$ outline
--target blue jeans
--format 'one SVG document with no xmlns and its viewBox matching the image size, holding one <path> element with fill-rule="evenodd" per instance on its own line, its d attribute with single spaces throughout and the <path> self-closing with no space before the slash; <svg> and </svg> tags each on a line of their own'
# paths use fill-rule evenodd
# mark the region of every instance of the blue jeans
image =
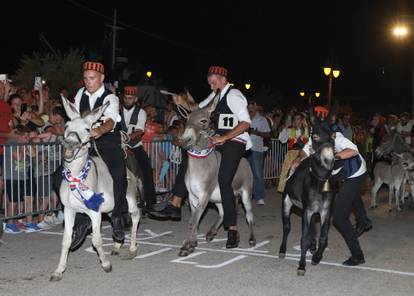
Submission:
<svg viewBox="0 0 414 296">
<path fill-rule="evenodd" d="M 265 196 L 264 184 L 263 167 L 263 152 L 253 151 L 251 151 L 251 153 L 248 157 L 252 170 L 253 174 L 253 195 L 256 201 L 264 198 Z"/>
</svg>

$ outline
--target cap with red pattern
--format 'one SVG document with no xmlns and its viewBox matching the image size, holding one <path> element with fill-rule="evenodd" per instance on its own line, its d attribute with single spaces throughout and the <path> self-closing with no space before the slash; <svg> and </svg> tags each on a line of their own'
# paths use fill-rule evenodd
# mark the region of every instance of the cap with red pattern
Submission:
<svg viewBox="0 0 414 296">
<path fill-rule="evenodd" d="M 135 86 L 125 86 L 124 89 L 124 95 L 128 95 L 135 96 L 137 95 L 137 87 Z"/>
<path fill-rule="evenodd" d="M 208 70 L 208 75 L 215 74 L 220 75 L 226 77 L 228 76 L 228 72 L 226 68 L 219 66 L 210 66 Z"/>
<path fill-rule="evenodd" d="M 88 61 L 84 63 L 83 67 L 83 71 L 86 71 L 91 70 L 99 72 L 99 73 L 104 74 L 104 65 L 102 63 L 96 62 Z"/>
</svg>

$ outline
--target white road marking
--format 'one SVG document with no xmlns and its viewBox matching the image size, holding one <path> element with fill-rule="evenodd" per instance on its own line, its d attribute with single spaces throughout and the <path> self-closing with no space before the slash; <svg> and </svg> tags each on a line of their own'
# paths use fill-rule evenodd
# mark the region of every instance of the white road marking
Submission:
<svg viewBox="0 0 414 296">
<path fill-rule="evenodd" d="M 256 246 L 248 248 L 234 248 L 233 250 L 245 251 L 249 251 L 263 253 L 269 253 L 269 251 L 261 250 L 257 250 L 257 248 L 259 248 L 271 242 L 267 240 L 256 244 Z"/>
<path fill-rule="evenodd" d="M 216 268 L 221 268 L 225 266 L 240 260 L 245 258 L 249 256 L 246 255 L 240 255 L 233 258 L 231 259 L 216 265 L 196 265 L 196 267 L 203 268 L 211 269 Z"/>
<path fill-rule="evenodd" d="M 135 257 L 134 259 L 142 259 L 150 257 L 156 255 L 172 250 L 172 248 L 168 247 L 169 248 L 165 248 L 155 251 L 141 255 Z"/>
<path fill-rule="evenodd" d="M 368 271 L 402 275 L 407 276 L 414 277 L 414 272 L 408 272 L 391 269 L 380 268 L 365 266 L 345 266 L 340 263 L 334 263 L 325 261 L 321 261 L 319 265 L 324 265 L 333 266 L 341 268 L 354 269 Z M 213 252 L 235 254 L 245 255 L 249 256 L 258 257 L 262 257 L 274 259 L 280 259 L 277 255 L 264 254 L 256 252 L 251 252 L 234 250 L 226 249 L 227 250 L 219 249 L 205 248 L 201 247 L 197 247 L 197 250 L 208 252 Z M 158 246 L 166 248 L 181 248 L 181 245 L 170 244 L 151 242 L 141 240 L 143 239 L 138 239 L 138 243 L 143 245 L 147 245 Z M 298 254 L 285 254 L 288 256 L 283 260 L 299 261 L 299 258 L 292 257 Z M 63 235 L 63 233 L 61 232 L 41 231 L 40 234 Z M 103 240 L 112 241 L 112 238 L 102 237 Z M 307 260 L 307 262 L 311 262 L 311 260 Z M 172 234 L 172 231 L 167 232 Z M 184 258 L 190 258 L 188 256 Z M 197 252 L 190 255 L 196 254 Z"/>
<path fill-rule="evenodd" d="M 201 252 L 196 252 L 189 255 L 185 257 L 181 257 L 177 259 L 171 261 L 169 261 L 173 263 L 177 263 L 188 264 L 196 265 L 199 263 L 192 261 L 187 261 L 187 260 L 198 256 L 204 254 L 208 252 L 203 251 Z"/>
</svg>

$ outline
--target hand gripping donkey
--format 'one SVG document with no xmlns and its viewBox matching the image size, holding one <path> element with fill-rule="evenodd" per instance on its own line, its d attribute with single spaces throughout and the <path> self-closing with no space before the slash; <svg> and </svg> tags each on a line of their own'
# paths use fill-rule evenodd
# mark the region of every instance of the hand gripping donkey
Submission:
<svg viewBox="0 0 414 296">
<path fill-rule="evenodd" d="M 204 108 L 189 113 L 184 133 L 180 139 L 183 147 L 188 150 L 188 166 L 185 178 L 185 183 L 189 193 L 189 201 L 191 209 L 191 216 L 189 224 L 189 233 L 180 250 L 179 256 L 186 256 L 193 252 L 197 244 L 197 230 L 200 219 L 207 206 L 208 202 L 214 202 L 218 209 L 219 215 L 217 220 L 206 234 L 206 241 L 212 241 L 216 235 L 219 228 L 223 220 L 223 209 L 218 180 L 218 175 L 221 159 L 221 154 L 214 149 L 210 142 L 210 115 L 214 111 L 219 100 L 220 93 L 219 92 L 209 105 Z M 254 219 L 252 211 L 251 199 L 253 180 L 251 169 L 247 160 L 242 158 L 233 180 L 232 186 L 236 195 L 240 195 L 246 212 L 246 217 L 250 232 L 249 241 L 249 246 L 253 246 L 257 243 L 253 233 L 253 225 Z"/>
<path fill-rule="evenodd" d="M 109 273 L 112 269 L 112 265 L 105 255 L 103 250 L 100 230 L 101 224 L 101 213 L 110 213 L 114 207 L 113 182 L 107 166 L 100 157 L 89 156 L 88 151 L 90 144 L 90 131 L 92 126 L 102 115 L 108 103 L 98 108 L 82 118 L 73 104 L 64 99 L 64 105 L 67 115 L 71 120 L 66 125 L 63 143 L 64 147 L 64 180 L 60 187 L 60 195 L 64 210 L 65 228 L 62 243 L 61 257 L 57 268 L 52 274 L 50 280 L 55 281 L 61 280 L 66 267 L 69 248 L 71 244 L 71 240 L 75 216 L 78 212 L 87 214 L 92 222 L 92 242 L 98 254 L 103 270 Z M 127 194 L 128 209 L 132 219 L 131 240 L 128 259 L 134 258 L 138 251 L 136 238 L 138 225 L 140 218 L 140 212 L 137 206 L 138 179 L 127 169 L 127 177 L 128 181 Z M 117 255 L 122 244 L 114 243 L 113 253 Z"/>
<path fill-rule="evenodd" d="M 297 274 L 302 276 L 305 274 L 306 260 L 306 253 L 309 248 L 313 254 L 312 262 L 313 266 L 319 263 L 327 244 L 331 213 L 331 205 L 334 197 L 334 193 L 330 187 L 329 179 L 332 173 L 334 165 L 334 141 L 335 133 L 331 131 L 326 121 L 321 121 L 313 116 L 313 109 L 311 106 L 310 111 L 312 130 L 312 149 L 316 152 L 303 160 L 287 181 L 282 197 L 283 240 L 280 246 L 279 254 L 279 258 L 285 258 L 287 238 L 290 231 L 290 219 L 291 209 L 293 205 L 303 210 L 302 211 L 301 259 L 300 259 Z M 320 214 L 321 226 L 318 248 L 316 251 L 316 242 L 315 237 L 316 233 L 314 217 L 314 214 Z"/>
</svg>

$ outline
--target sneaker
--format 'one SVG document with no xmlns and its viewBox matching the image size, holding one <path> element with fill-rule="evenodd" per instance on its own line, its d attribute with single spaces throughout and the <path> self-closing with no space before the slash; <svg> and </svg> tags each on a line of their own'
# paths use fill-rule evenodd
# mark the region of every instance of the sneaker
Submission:
<svg viewBox="0 0 414 296">
<path fill-rule="evenodd" d="M 258 199 L 256 202 L 257 205 L 265 205 L 265 203 L 264 199 Z"/>
<path fill-rule="evenodd" d="M 30 222 L 31 223 L 26 223 L 26 227 L 25 232 L 28 233 L 37 232 L 43 230 L 39 227 L 38 227 L 36 223 Z"/>
<path fill-rule="evenodd" d="M 10 223 L 6 223 L 6 226 L 4 232 L 5 230 L 5 233 L 13 234 L 17 234 L 22 232 L 18 227 L 16 224 Z"/>
<path fill-rule="evenodd" d="M 38 227 L 44 230 L 51 229 L 52 227 L 52 225 L 47 222 L 46 221 L 46 216 L 44 220 L 44 221 L 41 222 L 37 224 Z"/>
</svg>

